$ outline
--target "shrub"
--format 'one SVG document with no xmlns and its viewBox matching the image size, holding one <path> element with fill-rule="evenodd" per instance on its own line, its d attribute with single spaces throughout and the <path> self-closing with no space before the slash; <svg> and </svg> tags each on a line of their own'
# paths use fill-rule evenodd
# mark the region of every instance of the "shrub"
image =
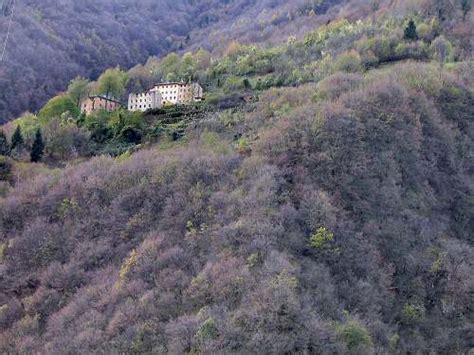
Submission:
<svg viewBox="0 0 474 355">
<path fill-rule="evenodd" d="M 327 248 L 330 243 L 334 241 L 334 237 L 333 233 L 332 233 L 324 227 L 320 227 L 310 238 L 309 242 L 311 247 L 319 250 Z"/>
<path fill-rule="evenodd" d="M 238 152 L 241 154 L 247 154 L 251 153 L 251 148 L 246 138 L 240 138 L 238 142 Z"/>
<path fill-rule="evenodd" d="M 219 333 L 215 320 L 211 318 L 209 318 L 200 325 L 196 334 L 196 338 L 201 342 L 203 342 L 210 339 L 214 339 L 218 337 Z"/>
<path fill-rule="evenodd" d="M 405 324 L 412 325 L 418 323 L 422 318 L 424 314 L 424 310 L 423 306 L 411 304 L 409 304 L 408 303 L 404 305 L 402 312 L 402 320 Z"/>
<path fill-rule="evenodd" d="M 430 48 L 433 54 L 433 58 L 437 60 L 441 65 L 450 59 L 452 54 L 452 46 L 450 42 L 443 36 L 438 36 L 432 43 Z"/>
<path fill-rule="evenodd" d="M 361 68 L 361 58 L 358 52 L 354 50 L 351 50 L 340 55 L 336 60 L 335 65 L 335 69 L 341 71 L 352 72 L 356 72 L 360 70 Z"/>
<path fill-rule="evenodd" d="M 429 46 L 425 42 L 419 41 L 413 41 L 411 42 L 400 42 L 395 49 L 395 54 L 396 58 L 400 60 L 405 59 L 416 59 L 418 60 L 427 59 L 430 57 L 429 52 Z"/>
<path fill-rule="evenodd" d="M 129 275 L 133 268 L 137 265 L 138 261 L 138 254 L 136 250 L 132 250 L 128 257 L 126 259 L 123 263 L 120 269 L 119 275 L 119 279 L 121 283 L 125 283 L 128 279 Z"/>
<path fill-rule="evenodd" d="M 91 152 L 90 134 L 84 127 L 78 127 L 74 122 L 66 122 L 59 118 L 52 118 L 43 129 L 46 145 L 46 154 L 51 158 L 61 160 L 73 159 L 82 156 L 88 156 Z"/>
<path fill-rule="evenodd" d="M 223 87 L 223 89 L 225 92 L 230 94 L 243 89 L 244 88 L 244 84 L 241 78 L 240 78 L 236 76 L 232 76 L 227 78 Z"/>
<path fill-rule="evenodd" d="M 355 321 L 350 321 L 345 324 L 338 327 L 337 330 L 338 335 L 342 338 L 345 343 L 350 354 L 359 354 L 363 353 L 367 354 L 372 352 L 373 348 L 373 342 L 371 337 L 369 333 L 366 328 L 359 323 Z"/>
<path fill-rule="evenodd" d="M 72 99 L 68 96 L 64 95 L 60 95 L 55 97 L 48 102 L 39 112 L 38 117 L 42 123 L 46 123 L 50 119 L 54 117 L 59 117 L 65 113 L 69 113 L 74 118 L 79 117 L 80 113 L 78 108 Z"/>
</svg>

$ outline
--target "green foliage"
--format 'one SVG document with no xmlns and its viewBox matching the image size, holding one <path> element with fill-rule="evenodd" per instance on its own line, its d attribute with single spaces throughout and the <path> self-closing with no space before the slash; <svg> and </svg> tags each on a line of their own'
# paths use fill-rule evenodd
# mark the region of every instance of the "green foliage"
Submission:
<svg viewBox="0 0 474 355">
<path fill-rule="evenodd" d="M 164 57 L 160 63 L 160 68 L 162 77 L 167 79 L 171 79 L 170 81 L 176 80 L 179 72 L 180 59 L 178 55 L 175 53 L 171 53 Z"/>
<path fill-rule="evenodd" d="M 231 76 L 227 78 L 223 87 L 224 92 L 231 94 L 241 90 L 245 87 L 243 82 L 242 79 L 237 76 Z"/>
<path fill-rule="evenodd" d="M 11 244 L 11 240 L 9 240 L 0 244 L 0 262 L 1 262 L 5 259 L 8 249 L 12 246 Z"/>
<path fill-rule="evenodd" d="M 316 249 L 318 250 L 327 249 L 330 244 L 330 243 L 334 241 L 334 235 L 328 229 L 324 227 L 320 227 L 310 238 L 309 243 L 311 247 Z"/>
<path fill-rule="evenodd" d="M 9 154 L 10 150 L 10 146 L 8 142 L 8 140 L 3 130 L 0 130 L 0 156 L 6 156 Z"/>
<path fill-rule="evenodd" d="M 340 71 L 351 72 L 356 72 L 360 70 L 361 68 L 361 58 L 358 52 L 354 50 L 341 54 L 336 60 L 335 65 L 335 69 Z"/>
<path fill-rule="evenodd" d="M 138 254 L 136 250 L 132 250 L 121 266 L 120 268 L 119 275 L 119 282 L 122 284 L 128 281 L 129 275 L 133 268 L 137 265 L 138 261 Z"/>
<path fill-rule="evenodd" d="M 123 140 L 129 143 L 139 144 L 142 138 L 144 126 L 143 115 L 141 112 L 132 112 L 121 110 L 110 113 L 107 123 L 108 127 L 115 137 Z"/>
<path fill-rule="evenodd" d="M 352 24 L 346 19 L 341 20 L 332 22 L 330 24 L 322 26 L 316 31 L 305 35 L 304 44 L 309 47 L 309 46 L 322 45 L 327 41 L 332 38 L 340 36 L 358 32 L 362 24 L 361 22 Z"/>
<path fill-rule="evenodd" d="M 97 84 L 96 93 L 100 95 L 105 95 L 106 97 L 110 97 L 121 98 L 125 91 L 125 88 L 128 81 L 128 74 L 119 68 L 115 68 L 113 69 L 107 69 L 99 78 Z"/>
<path fill-rule="evenodd" d="M 109 126 L 109 122 L 111 114 L 105 111 L 101 110 L 93 113 L 84 118 L 84 120 L 82 124 L 87 130 L 91 132 L 91 138 L 98 142 L 103 142 L 112 136 L 112 132 L 110 132 Z"/>
<path fill-rule="evenodd" d="M 219 331 L 217 327 L 217 325 L 214 319 L 210 318 L 209 318 L 200 325 L 197 331 L 195 337 L 199 340 L 197 341 L 203 342 L 207 340 L 216 339 L 219 335 Z"/>
<path fill-rule="evenodd" d="M 412 304 L 408 303 L 404 305 L 402 312 L 402 320 L 405 324 L 412 325 L 416 324 L 423 318 L 424 312 L 424 307 L 420 305 Z"/>
<path fill-rule="evenodd" d="M 51 119 L 42 127 L 43 137 L 46 142 L 45 151 L 49 158 L 60 160 L 65 160 L 74 159 L 78 157 L 88 156 L 90 154 L 93 145 L 91 141 L 90 134 L 85 127 L 79 127 L 76 122 L 55 117 Z"/>
<path fill-rule="evenodd" d="M 349 321 L 344 324 L 337 327 L 337 332 L 340 337 L 345 343 L 350 354 L 359 354 L 363 353 L 367 354 L 373 351 L 373 341 L 368 331 L 364 326 L 359 323 L 355 321 Z"/>
<path fill-rule="evenodd" d="M 65 113 L 70 114 L 73 118 L 77 118 L 80 113 L 79 109 L 74 101 L 68 96 L 64 95 L 60 95 L 55 97 L 48 102 L 39 112 L 38 117 L 43 125 L 50 119 L 55 117 L 59 117 Z"/>
<path fill-rule="evenodd" d="M 389 340 L 389 353 L 391 354 L 395 354 L 398 352 L 396 352 L 400 341 L 400 337 L 398 334 L 394 334 Z"/>
<path fill-rule="evenodd" d="M 17 125 L 21 126 L 21 132 L 24 138 L 24 142 L 26 145 L 31 144 L 37 129 L 42 127 L 37 117 L 33 114 L 29 113 L 26 113 L 11 123 L 16 127 Z"/>
<path fill-rule="evenodd" d="M 404 38 L 407 40 L 411 41 L 416 40 L 418 39 L 418 35 L 416 25 L 412 18 L 410 19 L 407 25 L 404 30 Z"/>
<path fill-rule="evenodd" d="M 78 106 L 80 105 L 80 102 L 86 98 L 88 94 L 89 80 L 86 79 L 81 77 L 77 77 L 71 81 L 68 87 L 67 92 L 68 95 L 74 103 Z"/>
<path fill-rule="evenodd" d="M 243 81 L 243 85 L 245 89 L 251 89 L 252 87 L 250 82 L 246 77 Z"/>
<path fill-rule="evenodd" d="M 222 154 L 227 155 L 230 151 L 228 144 L 220 138 L 218 134 L 214 132 L 205 130 L 207 131 L 202 133 L 201 138 L 202 141 L 204 145 L 205 146 L 209 148 L 214 152 L 218 154 Z"/>
<path fill-rule="evenodd" d="M 30 153 L 31 161 L 34 162 L 39 162 L 42 158 L 44 154 L 44 150 L 45 146 L 42 135 L 40 129 L 37 129 L 31 150 L 31 155 Z"/>
<path fill-rule="evenodd" d="M 270 283 L 273 288 L 278 290 L 287 288 L 288 289 L 294 290 L 298 288 L 299 284 L 298 280 L 296 277 L 292 276 L 287 272 L 285 271 L 280 273 L 272 278 L 271 283 Z"/>
<path fill-rule="evenodd" d="M 79 211 L 79 205 L 75 199 L 74 198 L 68 199 L 70 198 L 65 198 L 62 202 L 58 209 L 58 216 L 62 219 L 73 216 Z"/>
<path fill-rule="evenodd" d="M 431 50 L 433 53 L 433 58 L 437 60 L 440 64 L 442 64 L 449 60 L 451 57 L 453 50 L 451 43 L 443 36 L 438 36 L 431 44 Z"/>
<path fill-rule="evenodd" d="M 195 69 L 200 70 L 206 70 L 210 67 L 211 63 L 211 56 L 209 52 L 201 48 L 194 54 Z"/>
<path fill-rule="evenodd" d="M 249 256 L 248 256 L 246 260 L 249 267 L 254 267 L 261 263 L 261 258 L 259 254 L 260 253 L 254 253 Z"/>
<path fill-rule="evenodd" d="M 251 153 L 251 148 L 249 143 L 247 139 L 245 138 L 240 138 L 238 142 L 238 152 L 241 154 L 247 154 Z"/>
<path fill-rule="evenodd" d="M 181 60 L 180 71 L 180 77 L 184 79 L 187 82 L 191 82 L 195 71 L 195 64 L 193 56 L 194 55 L 190 52 L 184 54 Z"/>
</svg>

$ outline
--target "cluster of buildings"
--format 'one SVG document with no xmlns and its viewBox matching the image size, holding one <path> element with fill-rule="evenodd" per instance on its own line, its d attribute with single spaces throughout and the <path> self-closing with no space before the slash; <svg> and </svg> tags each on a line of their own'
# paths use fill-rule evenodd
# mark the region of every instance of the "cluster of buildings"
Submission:
<svg viewBox="0 0 474 355">
<path fill-rule="evenodd" d="M 203 89 L 199 84 L 195 83 L 171 82 L 156 84 L 152 89 L 142 93 L 130 93 L 127 107 L 129 111 L 139 111 L 144 112 L 148 110 L 160 108 L 166 105 L 184 105 L 203 100 Z M 89 97 L 81 103 L 81 111 L 86 114 L 90 114 L 98 110 L 114 111 L 122 107 L 122 103 L 113 98 L 98 95 Z"/>
</svg>

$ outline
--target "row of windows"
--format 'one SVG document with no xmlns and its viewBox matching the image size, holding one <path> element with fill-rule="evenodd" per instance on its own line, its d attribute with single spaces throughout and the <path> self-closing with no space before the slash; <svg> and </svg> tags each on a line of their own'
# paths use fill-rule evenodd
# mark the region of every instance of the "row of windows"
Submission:
<svg viewBox="0 0 474 355">
<path fill-rule="evenodd" d="M 150 104 L 146 105 L 130 105 L 129 108 L 131 110 L 141 109 L 145 109 L 152 108 L 152 105 Z M 163 101 L 162 103 L 163 105 L 167 103 L 167 101 Z"/>
<path fill-rule="evenodd" d="M 148 98 L 144 99 L 139 99 L 133 100 L 132 98 L 131 102 L 133 103 L 134 102 L 138 103 L 139 102 L 151 102 L 152 100 L 151 98 Z"/>
<path fill-rule="evenodd" d="M 136 105 L 144 103 L 142 104 L 144 104 L 152 102 L 152 101 L 151 97 L 150 99 L 137 99 L 133 100 L 133 99 L 130 100 L 130 104 L 134 104 Z M 184 99 L 184 96 L 182 95 L 178 95 L 180 96 L 165 96 L 162 98 L 166 101 L 162 101 L 165 102 L 168 100 L 173 100 Z"/>
<path fill-rule="evenodd" d="M 178 85 L 173 85 L 166 84 L 162 85 L 158 85 L 157 87 L 162 88 L 176 88 L 185 87 L 185 85 L 184 84 Z"/>
<path fill-rule="evenodd" d="M 130 109 L 134 110 L 135 109 L 140 109 L 144 108 L 144 109 L 148 108 L 152 108 L 152 105 L 150 104 L 148 105 L 138 105 L 130 106 Z"/>
</svg>

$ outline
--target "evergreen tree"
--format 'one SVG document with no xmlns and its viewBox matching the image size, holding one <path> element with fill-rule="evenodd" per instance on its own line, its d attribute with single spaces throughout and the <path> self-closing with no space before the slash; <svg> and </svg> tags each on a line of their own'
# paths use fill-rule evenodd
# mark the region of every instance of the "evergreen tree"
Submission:
<svg viewBox="0 0 474 355">
<path fill-rule="evenodd" d="M 418 38 L 417 30 L 415 22 L 412 20 L 410 20 L 407 26 L 404 31 L 404 38 L 407 40 L 417 40 Z"/>
<path fill-rule="evenodd" d="M 31 155 L 30 154 L 32 163 L 33 162 L 37 162 L 41 160 L 43 156 L 44 150 L 44 144 L 42 136 L 40 129 L 37 129 L 35 136 L 35 139 L 32 146 Z"/>
<path fill-rule="evenodd" d="M 243 85 L 245 89 L 251 89 L 252 87 L 250 82 L 246 77 L 243 81 Z"/>
<path fill-rule="evenodd" d="M 10 149 L 7 138 L 4 132 L 0 130 L 0 156 L 5 156 L 9 154 Z"/>
<path fill-rule="evenodd" d="M 23 146 L 24 142 L 23 135 L 22 135 L 20 126 L 18 125 L 11 139 L 11 150 L 14 150 L 15 148 L 19 148 Z"/>
</svg>

